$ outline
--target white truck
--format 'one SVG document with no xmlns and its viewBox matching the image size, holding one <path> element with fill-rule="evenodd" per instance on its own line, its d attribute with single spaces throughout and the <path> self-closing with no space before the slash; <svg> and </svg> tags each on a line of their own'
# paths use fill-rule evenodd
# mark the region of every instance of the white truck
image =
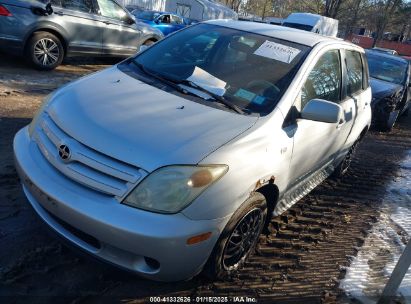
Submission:
<svg viewBox="0 0 411 304">
<path fill-rule="evenodd" d="M 288 27 L 295 28 L 312 32 L 317 33 L 322 35 L 336 37 L 338 30 L 338 20 L 332 18 L 326 17 L 320 15 L 308 13 L 292 13 L 285 19 L 282 25 Z"/>
</svg>

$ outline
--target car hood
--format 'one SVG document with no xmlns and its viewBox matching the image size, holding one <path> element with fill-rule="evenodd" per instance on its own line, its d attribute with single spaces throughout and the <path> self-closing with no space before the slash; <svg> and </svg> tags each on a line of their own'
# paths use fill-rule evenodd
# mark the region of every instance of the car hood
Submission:
<svg viewBox="0 0 411 304">
<path fill-rule="evenodd" d="M 75 139 L 89 147 L 114 158 L 150 171 L 165 165 L 178 164 L 195 164 L 215 150 L 254 125 L 258 118 L 254 116 L 246 116 L 203 105 L 166 92 L 133 78 L 122 72 L 116 66 L 87 77 L 83 78 L 57 91 L 52 98 L 47 108 L 48 113 L 60 128 Z"/>
<path fill-rule="evenodd" d="M 402 90 L 402 86 L 400 85 L 385 81 L 374 78 L 370 78 L 370 83 L 372 90 L 372 95 L 374 100 L 377 99 L 384 98 L 382 97 L 390 96 Z"/>
</svg>

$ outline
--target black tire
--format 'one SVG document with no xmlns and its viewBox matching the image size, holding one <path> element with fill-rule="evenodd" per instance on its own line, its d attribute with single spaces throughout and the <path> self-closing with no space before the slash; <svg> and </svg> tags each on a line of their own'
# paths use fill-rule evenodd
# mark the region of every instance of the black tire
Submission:
<svg viewBox="0 0 411 304">
<path fill-rule="evenodd" d="M 241 268 L 248 257 L 253 253 L 260 234 L 265 225 L 267 214 L 267 205 L 265 197 L 260 193 L 254 191 L 250 196 L 233 215 L 223 231 L 212 252 L 204 268 L 204 274 L 211 279 L 223 279 L 228 277 L 234 272 Z M 229 259 L 228 253 L 236 252 L 235 247 L 239 251 Z M 239 248 L 234 245 L 241 243 L 244 245 Z M 239 230 L 242 234 L 238 234 Z"/>
<path fill-rule="evenodd" d="M 357 146 L 359 142 L 359 140 L 357 140 L 350 148 L 343 160 L 341 162 L 335 169 L 331 176 L 334 179 L 338 179 L 345 175 L 349 168 L 352 160 L 352 157 L 355 152 Z"/>
<path fill-rule="evenodd" d="M 409 91 L 410 89 L 408 88 L 404 91 L 403 95 L 404 94 L 402 99 L 401 103 L 400 103 L 398 108 L 400 112 L 399 117 L 404 116 L 404 117 L 408 116 L 410 105 L 411 104 L 407 104 L 408 97 Z"/>
<path fill-rule="evenodd" d="M 52 70 L 62 63 L 64 56 L 64 49 L 62 43 L 59 38 L 52 34 L 48 32 L 39 31 L 34 33 L 30 38 L 27 43 L 25 51 L 27 60 L 38 70 Z"/>
<path fill-rule="evenodd" d="M 399 115 L 399 110 L 395 110 L 388 111 L 390 110 L 383 110 L 381 111 L 376 119 L 375 126 L 378 131 L 386 132 L 390 132 L 394 126 L 397 119 L 398 119 Z"/>
</svg>

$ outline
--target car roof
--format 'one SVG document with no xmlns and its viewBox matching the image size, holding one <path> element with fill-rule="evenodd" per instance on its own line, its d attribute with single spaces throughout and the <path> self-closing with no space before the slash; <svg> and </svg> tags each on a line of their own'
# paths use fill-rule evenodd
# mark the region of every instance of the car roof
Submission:
<svg viewBox="0 0 411 304">
<path fill-rule="evenodd" d="M 371 49 L 367 49 L 366 52 L 368 54 L 370 53 L 375 55 L 378 56 L 391 59 L 394 60 L 396 60 L 400 62 L 407 63 L 407 62 L 408 61 L 400 56 L 387 53 L 376 50 Z"/>
<path fill-rule="evenodd" d="M 210 20 L 203 23 L 209 24 L 213 24 L 254 33 L 269 36 L 271 37 L 298 43 L 308 46 L 312 47 L 321 42 L 327 42 L 325 41 L 343 43 L 358 48 L 358 46 L 338 38 L 326 36 L 310 32 L 292 28 L 274 25 L 270 24 L 260 23 L 245 21 L 239 21 L 223 19 L 217 20 Z"/>
</svg>

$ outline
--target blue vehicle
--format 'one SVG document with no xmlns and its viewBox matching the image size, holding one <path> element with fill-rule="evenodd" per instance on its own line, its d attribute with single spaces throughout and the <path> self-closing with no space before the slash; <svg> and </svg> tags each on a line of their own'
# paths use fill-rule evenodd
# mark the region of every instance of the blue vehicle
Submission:
<svg viewBox="0 0 411 304">
<path fill-rule="evenodd" d="M 165 36 L 173 32 L 181 29 L 190 24 L 190 23 L 186 22 L 184 18 L 172 13 L 155 11 L 141 11 L 135 10 L 131 12 L 136 18 L 145 23 L 161 31 Z"/>
</svg>

